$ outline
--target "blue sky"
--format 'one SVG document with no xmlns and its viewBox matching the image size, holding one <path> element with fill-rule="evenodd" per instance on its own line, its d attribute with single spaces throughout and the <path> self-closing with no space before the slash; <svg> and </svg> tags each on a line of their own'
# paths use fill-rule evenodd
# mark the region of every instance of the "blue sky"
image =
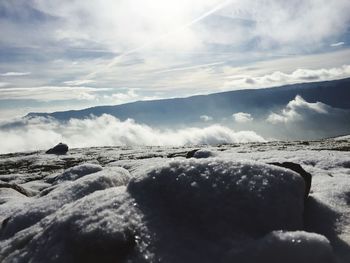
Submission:
<svg viewBox="0 0 350 263">
<path fill-rule="evenodd" d="M 95 105 L 118 104 L 136 100 L 175 97 L 247 88 L 258 88 L 293 83 L 334 79 L 350 77 L 350 1 L 346 0 L 243 0 L 220 1 L 214 0 L 106 0 L 102 1 L 46 0 L 6 0 L 0 2 L 0 119 L 23 115 L 31 111 L 50 111 L 81 108 Z"/>
</svg>

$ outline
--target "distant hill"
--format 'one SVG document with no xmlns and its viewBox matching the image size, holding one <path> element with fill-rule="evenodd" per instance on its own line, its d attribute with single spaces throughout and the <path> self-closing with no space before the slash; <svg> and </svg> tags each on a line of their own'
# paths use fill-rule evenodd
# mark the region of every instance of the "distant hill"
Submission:
<svg viewBox="0 0 350 263">
<path fill-rule="evenodd" d="M 146 101 L 139 101 L 120 105 L 110 106 L 99 106 L 80 110 L 76 110 L 48 113 L 30 113 L 26 116 L 48 116 L 53 117 L 59 120 L 68 120 L 71 118 L 83 119 L 91 115 L 99 116 L 106 113 L 114 116 L 122 120 L 131 118 L 141 123 L 158 126 L 180 124 L 185 124 L 199 122 L 199 116 L 206 115 L 216 118 L 223 118 L 231 116 L 234 112 L 248 112 L 256 116 L 261 117 L 276 109 L 283 107 L 297 95 L 302 96 L 307 102 L 315 102 L 320 101 L 333 107 L 345 109 L 350 109 L 350 78 L 346 79 L 320 82 L 297 84 L 270 88 L 241 90 L 194 96 L 185 98 L 180 98 Z"/>
</svg>

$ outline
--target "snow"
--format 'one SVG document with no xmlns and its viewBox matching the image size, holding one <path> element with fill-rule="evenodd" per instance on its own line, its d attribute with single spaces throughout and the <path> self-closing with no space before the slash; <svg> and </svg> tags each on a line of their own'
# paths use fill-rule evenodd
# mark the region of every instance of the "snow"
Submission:
<svg viewBox="0 0 350 263">
<path fill-rule="evenodd" d="M 7 222 L 6 226 L 1 233 L 3 237 L 8 237 L 19 231 L 32 225 L 69 203 L 79 199 L 96 191 L 126 184 L 130 177 L 129 172 L 122 168 L 117 168 L 112 170 L 114 172 L 103 171 L 84 176 L 72 182 L 62 183 L 56 187 L 48 188 L 49 191 L 43 192 L 43 196 L 37 197 L 35 201 L 25 203 L 23 207 L 15 207 L 9 206 L 7 207 L 8 211 L 4 214 L 0 214 L 1 216 L 6 217 L 11 216 Z M 79 171 L 83 170 L 87 171 L 87 170 L 91 171 L 91 165 L 87 164 L 85 169 L 81 166 L 76 167 L 68 171 L 77 170 Z M 67 171 L 62 174 L 67 174 Z"/>
<path fill-rule="evenodd" d="M 23 199 L 27 198 L 26 196 L 20 193 L 13 189 L 9 188 L 0 188 L 0 204 L 9 203 L 7 202 L 15 201 L 19 199 Z"/>
<path fill-rule="evenodd" d="M 311 262 L 328 263 L 334 261 L 332 248 L 328 239 L 320 234 L 310 233 L 303 231 L 286 232 L 282 231 L 273 231 L 261 240 L 257 248 L 258 252 L 254 256 L 254 260 L 257 261 L 263 260 L 266 262 L 275 262 L 292 263 L 297 262 L 303 263 Z"/>
<path fill-rule="evenodd" d="M 55 184 L 56 184 L 60 183 L 64 181 L 68 181 L 75 180 L 83 176 L 103 170 L 101 169 L 103 168 L 99 165 L 93 164 L 83 164 L 81 165 L 75 166 L 67 170 L 62 174 L 53 179 Z"/>
<path fill-rule="evenodd" d="M 18 169 L 14 166 L 7 172 L 0 169 L 0 179 L 10 183 L 16 183 L 36 193 L 33 197 L 25 197 L 12 189 L 0 188 L 0 219 L 3 223 L 0 232 L 0 262 L 208 262 L 275 262 L 346 263 L 350 261 L 350 152 L 333 150 L 346 147 L 345 141 L 319 141 L 308 144 L 293 142 L 252 143 L 237 145 L 224 145 L 217 147 L 130 147 L 73 149 L 64 157 L 53 157 L 37 153 L 14 156 L 0 156 L 0 162 L 9 165 L 9 161 L 17 163 Z M 267 164 L 275 162 L 295 161 L 314 176 L 309 198 L 304 203 L 304 182 L 301 176 L 291 170 Z M 30 161 L 33 167 L 43 167 L 43 171 L 18 165 Z M 185 159 L 187 152 L 199 148 L 193 158 Z M 66 170 L 68 164 L 78 164 Z M 46 170 L 48 163 L 53 171 Z"/>
</svg>

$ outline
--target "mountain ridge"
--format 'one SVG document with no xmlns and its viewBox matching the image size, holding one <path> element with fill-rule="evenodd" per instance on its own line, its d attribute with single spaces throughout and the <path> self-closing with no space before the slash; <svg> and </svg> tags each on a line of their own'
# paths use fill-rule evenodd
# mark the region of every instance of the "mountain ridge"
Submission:
<svg viewBox="0 0 350 263">
<path fill-rule="evenodd" d="M 49 113 L 39 113 L 33 112 L 26 115 L 28 117 L 33 117 L 37 116 L 50 117 L 64 121 L 73 118 L 82 119 L 92 115 L 97 116 L 104 114 L 110 114 L 122 120 L 130 118 L 134 119 L 139 122 L 155 125 L 195 122 L 199 120 L 199 116 L 203 115 L 207 115 L 215 117 L 226 117 L 231 115 L 236 112 L 247 112 L 262 115 L 284 106 L 298 95 L 299 95 L 309 102 L 321 102 L 336 108 L 346 109 L 350 109 L 350 78 L 338 80 L 284 85 L 283 86 L 257 89 L 248 89 L 220 92 L 204 95 L 197 95 L 181 98 L 175 98 L 133 102 L 117 105 L 110 105 L 98 106 L 77 110 L 60 111 Z"/>
</svg>

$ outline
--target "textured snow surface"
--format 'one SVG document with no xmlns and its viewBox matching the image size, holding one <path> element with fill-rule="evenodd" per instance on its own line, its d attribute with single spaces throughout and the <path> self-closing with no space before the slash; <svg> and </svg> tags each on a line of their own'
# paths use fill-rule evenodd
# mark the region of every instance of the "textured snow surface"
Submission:
<svg viewBox="0 0 350 263">
<path fill-rule="evenodd" d="M 23 156 L 3 156 L 0 161 L 9 173 L 0 174 L 0 180 L 15 183 L 38 194 L 28 197 L 11 188 L 0 188 L 0 219 L 2 223 L 0 234 L 0 262 L 7 262 L 248 262 L 322 262 L 350 262 L 350 153 L 342 151 L 313 150 L 304 145 L 296 147 L 286 144 L 277 143 L 260 145 L 253 144 L 212 147 L 203 147 L 189 159 L 184 158 L 194 148 L 165 148 L 161 147 L 135 148 L 92 148 L 72 151 L 68 156 L 51 157 L 36 153 Z M 304 203 L 304 181 L 300 175 L 290 170 L 267 164 L 276 161 L 292 161 L 300 164 L 314 176 L 310 196 Z M 27 168 L 17 168 L 21 162 L 25 163 Z M 39 165 L 44 165 L 42 171 L 36 170 Z M 68 164 L 73 164 L 72 168 L 64 169 Z M 321 142 L 318 148 L 326 148 Z"/>
</svg>

